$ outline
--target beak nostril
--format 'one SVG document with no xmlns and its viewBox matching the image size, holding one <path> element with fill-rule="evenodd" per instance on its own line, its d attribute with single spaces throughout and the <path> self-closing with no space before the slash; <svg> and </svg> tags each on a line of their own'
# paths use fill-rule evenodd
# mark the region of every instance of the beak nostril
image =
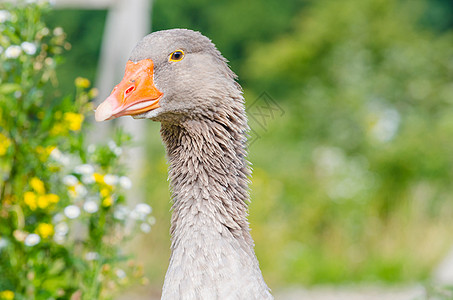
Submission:
<svg viewBox="0 0 453 300">
<path fill-rule="evenodd" d="M 126 98 L 133 90 L 134 92 L 135 88 L 134 86 L 130 86 L 129 88 L 125 90 L 124 95 Z"/>
</svg>

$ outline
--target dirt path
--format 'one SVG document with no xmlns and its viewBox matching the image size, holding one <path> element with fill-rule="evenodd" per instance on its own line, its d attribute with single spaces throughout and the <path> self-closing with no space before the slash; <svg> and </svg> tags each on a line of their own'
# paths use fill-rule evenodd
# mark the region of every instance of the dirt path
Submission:
<svg viewBox="0 0 453 300">
<path fill-rule="evenodd" d="M 354 286 L 336 287 L 322 286 L 308 289 L 298 287 L 286 288 L 285 289 L 273 292 L 276 300 L 425 300 L 425 289 L 421 286 L 403 287 L 395 288 L 372 286 Z M 145 292 L 144 290 L 140 291 L 136 291 L 126 294 L 115 300 L 159 300 L 160 297 L 158 289 L 151 293 L 149 291 Z"/>
<path fill-rule="evenodd" d="M 305 300 L 303 299 L 312 300 L 420 300 L 425 299 L 425 292 L 424 288 L 420 286 L 395 288 L 370 286 L 364 287 L 354 287 L 316 287 L 311 289 L 293 288 L 289 288 L 282 291 L 278 291 L 274 294 L 276 300 Z"/>
</svg>

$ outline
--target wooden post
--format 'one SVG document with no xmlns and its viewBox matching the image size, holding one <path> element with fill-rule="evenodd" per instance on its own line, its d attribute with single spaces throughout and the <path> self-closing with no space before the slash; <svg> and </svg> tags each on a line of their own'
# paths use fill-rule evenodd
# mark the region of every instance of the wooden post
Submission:
<svg viewBox="0 0 453 300">
<path fill-rule="evenodd" d="M 104 32 L 98 69 L 98 74 L 96 82 L 96 86 L 99 90 L 99 95 L 97 101 L 98 104 L 109 95 L 112 89 L 122 78 L 127 60 L 131 51 L 137 42 L 144 36 L 149 33 L 150 27 L 150 12 L 152 0 L 56 0 L 56 8 L 108 9 L 108 13 Z M 119 120 L 123 128 L 132 135 L 134 141 L 138 146 L 130 150 L 126 153 L 131 171 L 130 176 L 132 181 L 137 185 L 142 181 L 140 170 L 142 170 L 145 152 L 143 147 L 144 143 L 145 129 L 146 120 L 134 120 L 128 116 Z M 90 140 L 97 141 L 105 141 L 111 134 L 112 121 L 108 122 L 97 123 L 93 135 Z M 140 187 L 137 186 L 128 193 L 128 197 L 134 203 L 143 201 L 143 195 Z"/>
<path fill-rule="evenodd" d="M 110 9 L 107 18 L 101 52 L 101 57 L 99 67 L 99 73 L 97 85 L 99 89 L 99 98 L 101 101 L 109 95 L 112 89 L 122 78 L 124 74 L 124 69 L 131 51 L 138 41 L 149 33 L 150 23 L 150 8 L 151 2 L 146 0 L 121 0 L 116 2 Z M 132 172 L 130 174 L 131 180 L 137 185 L 142 181 L 142 168 L 145 155 L 144 146 L 145 128 L 146 120 L 134 120 L 130 117 L 125 117 L 118 120 L 123 128 L 132 135 L 134 143 L 139 144 L 135 148 L 129 149 L 127 154 L 128 160 L 128 164 Z M 142 188 L 135 186 L 128 194 L 128 198 L 134 202 L 143 202 L 144 198 Z"/>
</svg>

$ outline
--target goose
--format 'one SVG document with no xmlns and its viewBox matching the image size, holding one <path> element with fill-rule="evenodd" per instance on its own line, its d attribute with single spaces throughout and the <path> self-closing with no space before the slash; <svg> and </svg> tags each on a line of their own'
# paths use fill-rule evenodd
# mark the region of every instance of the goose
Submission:
<svg viewBox="0 0 453 300">
<path fill-rule="evenodd" d="M 161 123 L 160 135 L 165 146 L 169 169 L 169 178 L 172 194 L 171 241 L 171 255 L 162 291 L 162 299 L 248 299 L 273 299 L 261 273 L 247 219 L 249 196 L 248 184 L 251 173 L 249 163 L 246 159 L 247 152 L 246 145 L 248 128 L 241 88 L 227 62 L 210 39 L 198 32 L 186 29 L 170 29 L 149 34 L 135 46 L 126 65 L 124 78 L 95 110 L 95 118 L 98 122 L 125 116 L 150 119 Z"/>
</svg>

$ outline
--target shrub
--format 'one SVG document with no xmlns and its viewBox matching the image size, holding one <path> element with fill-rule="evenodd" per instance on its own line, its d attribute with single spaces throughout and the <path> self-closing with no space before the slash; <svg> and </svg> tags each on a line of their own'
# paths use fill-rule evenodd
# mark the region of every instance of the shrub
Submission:
<svg viewBox="0 0 453 300">
<path fill-rule="evenodd" d="M 87 79 L 77 78 L 75 82 L 75 94 L 62 97 L 56 86 L 55 66 L 61 61 L 61 54 L 70 47 L 61 28 L 48 29 L 40 17 L 51 8 L 45 1 L 34 3 L 0 3 L 0 122 L 0 299 L 68 299 L 72 297 L 87 299 L 109 299 L 121 287 L 128 284 L 130 275 L 145 283 L 142 267 L 122 255 L 120 245 L 139 230 L 149 232 L 153 219 L 150 215 L 151 209 L 147 204 L 141 203 L 131 210 L 125 204 L 125 191 L 132 185 L 121 162 L 122 146 L 129 141 L 129 136 L 119 130 L 107 145 L 86 145 L 87 126 L 85 119 L 92 114 L 93 106 L 90 101 L 97 94 Z"/>
</svg>

